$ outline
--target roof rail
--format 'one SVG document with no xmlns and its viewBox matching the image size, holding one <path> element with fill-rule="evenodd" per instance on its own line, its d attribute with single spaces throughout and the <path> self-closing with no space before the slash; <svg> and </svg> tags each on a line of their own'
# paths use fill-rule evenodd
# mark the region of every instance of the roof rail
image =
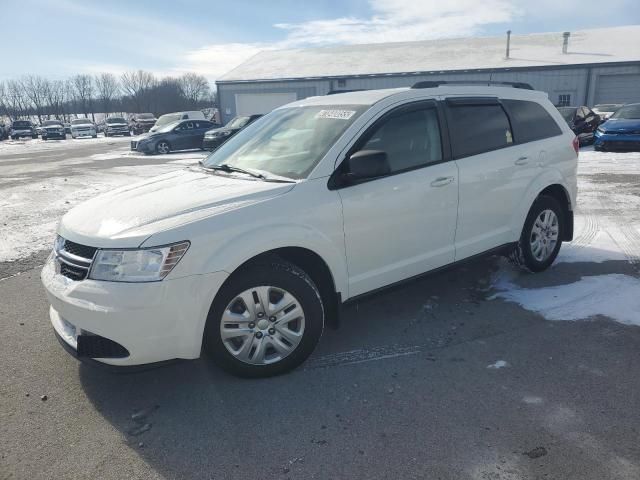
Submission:
<svg viewBox="0 0 640 480">
<path fill-rule="evenodd" d="M 442 85 L 482 85 L 491 86 L 495 85 L 500 86 L 509 86 L 522 89 L 534 90 L 530 84 L 523 82 L 493 81 L 489 80 L 485 81 L 451 81 L 438 80 L 434 81 L 421 81 L 414 84 L 411 88 L 413 89 L 436 88 Z"/>
<path fill-rule="evenodd" d="M 349 90 L 333 90 L 329 91 L 326 95 L 331 95 L 344 93 L 357 92 L 366 90 L 364 89 L 351 89 Z"/>
</svg>

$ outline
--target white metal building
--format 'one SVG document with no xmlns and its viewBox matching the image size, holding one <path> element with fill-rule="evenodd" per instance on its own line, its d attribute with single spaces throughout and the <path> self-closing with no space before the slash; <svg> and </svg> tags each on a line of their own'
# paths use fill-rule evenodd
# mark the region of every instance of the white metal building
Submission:
<svg viewBox="0 0 640 480">
<path fill-rule="evenodd" d="M 324 95 L 331 91 L 387 88 L 409 86 L 421 80 L 486 80 L 527 82 L 536 89 L 548 92 L 551 101 L 559 105 L 594 105 L 600 103 L 619 103 L 640 102 L 640 25 L 575 31 L 567 35 L 562 32 L 510 36 L 508 57 L 506 37 L 486 37 L 410 42 L 322 47 L 318 48 L 262 51 L 216 81 L 223 123 L 236 115 L 265 113 L 280 105 L 311 96 Z"/>
</svg>

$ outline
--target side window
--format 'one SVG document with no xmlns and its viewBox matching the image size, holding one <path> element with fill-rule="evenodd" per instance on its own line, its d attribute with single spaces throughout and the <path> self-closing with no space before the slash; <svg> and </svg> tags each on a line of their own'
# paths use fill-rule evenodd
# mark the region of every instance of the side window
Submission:
<svg viewBox="0 0 640 480">
<path fill-rule="evenodd" d="M 531 101 L 511 100 L 502 100 L 509 113 L 512 125 L 514 136 L 514 141 L 518 143 L 524 143 L 551 137 L 562 134 L 562 131 L 550 114 L 540 104 Z"/>
<path fill-rule="evenodd" d="M 365 142 L 358 150 L 381 150 L 386 152 L 391 172 L 396 173 L 443 160 L 438 117 L 436 108 L 430 107 L 395 113 L 383 120 L 382 123 L 366 134 Z"/>
<path fill-rule="evenodd" d="M 185 126 L 187 130 L 188 129 L 193 129 L 194 127 L 194 126 L 193 122 L 187 122 Z"/>
<path fill-rule="evenodd" d="M 460 103 L 455 102 L 448 105 L 448 113 L 453 157 L 457 159 L 506 147 L 513 145 L 513 137 L 508 117 L 500 104 Z"/>
</svg>

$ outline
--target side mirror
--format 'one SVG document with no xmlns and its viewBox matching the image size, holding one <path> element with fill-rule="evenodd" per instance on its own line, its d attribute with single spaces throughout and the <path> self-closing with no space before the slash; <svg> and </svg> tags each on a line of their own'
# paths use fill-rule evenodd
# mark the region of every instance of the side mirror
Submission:
<svg viewBox="0 0 640 480">
<path fill-rule="evenodd" d="M 354 153 L 345 161 L 346 165 L 345 173 L 353 180 L 361 180 L 379 177 L 390 174 L 390 167 L 388 161 L 386 152 L 379 150 L 361 150 Z"/>
</svg>

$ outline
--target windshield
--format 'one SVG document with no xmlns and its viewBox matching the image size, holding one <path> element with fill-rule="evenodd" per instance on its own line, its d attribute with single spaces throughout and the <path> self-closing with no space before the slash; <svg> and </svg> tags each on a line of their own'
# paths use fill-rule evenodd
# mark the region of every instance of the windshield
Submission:
<svg viewBox="0 0 640 480">
<path fill-rule="evenodd" d="M 92 123 L 91 122 L 90 120 L 85 118 L 86 119 L 75 119 L 71 121 L 72 126 L 73 125 L 84 124 Z"/>
<path fill-rule="evenodd" d="M 229 140 L 207 157 L 203 164 L 205 168 L 223 164 L 239 168 L 259 171 L 293 179 L 305 178 L 344 131 L 369 106 L 357 105 L 332 105 L 284 108 L 276 110 L 254 122 Z"/>
<path fill-rule="evenodd" d="M 125 118 L 117 117 L 114 117 L 106 119 L 106 123 L 125 123 L 127 122 L 123 119 Z"/>
<path fill-rule="evenodd" d="M 166 114 L 161 116 L 156 122 L 156 126 L 158 126 L 165 125 L 169 123 L 173 123 L 181 119 L 182 115 L 178 113 L 174 113 L 176 114 Z"/>
<path fill-rule="evenodd" d="M 180 123 L 175 121 L 170 123 L 162 126 L 155 131 L 155 133 L 166 133 L 171 131 Z"/>
<path fill-rule="evenodd" d="M 603 112 L 612 112 L 618 109 L 621 105 L 617 104 L 602 104 L 594 106 L 594 110 L 595 110 Z"/>
<path fill-rule="evenodd" d="M 139 119 L 153 119 L 155 118 L 153 114 L 149 113 L 145 113 L 135 116 Z"/>
<path fill-rule="evenodd" d="M 640 119 L 640 104 L 633 104 L 622 107 L 614 113 L 611 117 L 613 119 Z"/>
<path fill-rule="evenodd" d="M 228 123 L 227 127 L 232 128 L 240 128 L 247 124 L 247 121 L 248 123 L 250 117 L 246 116 L 241 116 L 243 117 L 236 117 L 233 119 Z"/>
<path fill-rule="evenodd" d="M 575 115 L 577 108 L 573 107 L 560 107 L 562 108 L 558 108 L 558 109 L 562 115 L 565 120 L 565 121 L 570 122 L 572 121 Z"/>
<path fill-rule="evenodd" d="M 12 124 L 14 128 L 17 127 L 26 127 L 30 128 L 31 126 L 30 122 L 26 121 L 16 121 Z"/>
<path fill-rule="evenodd" d="M 48 121 L 44 121 L 42 124 L 42 126 L 63 126 L 61 122 L 60 121 L 50 120 Z"/>
</svg>

